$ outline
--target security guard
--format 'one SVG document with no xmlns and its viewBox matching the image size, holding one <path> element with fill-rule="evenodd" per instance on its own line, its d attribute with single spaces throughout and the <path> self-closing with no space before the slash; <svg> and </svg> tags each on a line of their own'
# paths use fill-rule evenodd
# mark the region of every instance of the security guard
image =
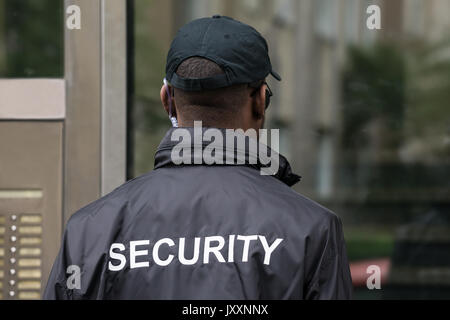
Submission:
<svg viewBox="0 0 450 320">
<path fill-rule="evenodd" d="M 173 126 L 163 139 L 156 153 L 154 171 L 131 180 L 73 214 L 66 227 L 61 248 L 52 269 L 44 295 L 45 299 L 347 299 L 351 297 L 352 287 L 341 222 L 334 213 L 290 189 L 301 178 L 292 172 L 288 161 L 274 150 L 264 145 L 259 139 L 271 93 L 265 81 L 268 74 L 281 81 L 281 77 L 271 67 L 266 40 L 253 28 L 228 17 L 218 15 L 192 21 L 180 29 L 172 43 L 167 57 L 166 76 L 161 91 L 161 101 L 169 115 Z M 276 162 L 276 170 L 268 173 L 266 169 L 273 166 L 266 159 Z"/>
</svg>

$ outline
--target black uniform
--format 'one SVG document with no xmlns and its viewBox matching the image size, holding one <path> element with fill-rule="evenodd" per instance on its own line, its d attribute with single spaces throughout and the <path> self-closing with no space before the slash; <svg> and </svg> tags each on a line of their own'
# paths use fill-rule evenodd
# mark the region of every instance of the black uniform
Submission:
<svg viewBox="0 0 450 320">
<path fill-rule="evenodd" d="M 331 211 L 297 193 L 289 187 L 300 179 L 292 172 L 286 159 L 280 156 L 280 167 L 276 176 L 260 175 L 259 164 L 231 165 L 208 165 L 204 164 L 174 165 L 170 152 L 177 143 L 170 140 L 171 129 L 161 143 L 156 154 L 155 170 L 129 181 L 105 196 L 81 209 L 70 218 L 65 231 L 60 251 L 52 269 L 44 295 L 45 299 L 346 299 L 351 298 L 352 286 L 340 219 Z M 80 286 L 75 289 L 67 269 L 71 265 L 79 266 L 81 273 Z"/>
</svg>

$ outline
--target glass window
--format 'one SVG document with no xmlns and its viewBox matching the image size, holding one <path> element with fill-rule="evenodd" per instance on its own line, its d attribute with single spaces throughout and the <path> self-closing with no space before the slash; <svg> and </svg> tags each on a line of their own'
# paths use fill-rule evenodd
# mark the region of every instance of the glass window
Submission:
<svg viewBox="0 0 450 320">
<path fill-rule="evenodd" d="M 328 40 L 335 40 L 336 36 L 336 18 L 339 13 L 337 9 L 337 2 L 332 0 L 318 0 L 314 2 L 315 8 L 315 26 L 316 32 L 318 36 Z"/>
<path fill-rule="evenodd" d="M 63 77 L 64 69 L 63 40 L 63 0 L 41 0 L 37 1 L 29 0 L 0 0 L 0 77 L 13 78 L 58 77 Z"/>
</svg>

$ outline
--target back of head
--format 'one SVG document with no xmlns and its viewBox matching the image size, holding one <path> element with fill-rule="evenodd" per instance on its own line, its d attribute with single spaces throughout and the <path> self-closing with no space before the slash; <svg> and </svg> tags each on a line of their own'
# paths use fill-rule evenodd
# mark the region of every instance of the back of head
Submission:
<svg viewBox="0 0 450 320">
<path fill-rule="evenodd" d="M 222 88 L 198 91 L 187 91 L 180 89 L 174 88 L 174 94 L 179 115 L 187 122 L 192 122 L 198 120 L 203 121 L 203 126 L 208 126 L 217 125 L 218 122 L 232 121 L 234 117 L 238 117 L 241 109 L 248 98 L 248 92 L 247 85 L 243 84 L 238 84 Z M 199 57 L 192 57 L 183 61 L 176 70 L 176 73 L 179 77 L 189 79 L 199 79 L 211 77 L 225 73 L 220 66 L 208 59 Z"/>
<path fill-rule="evenodd" d="M 226 16 L 215 15 L 210 18 L 201 18 L 192 21 L 180 28 L 172 42 L 167 56 L 165 81 L 173 88 L 176 113 L 176 117 L 182 126 L 191 126 L 195 120 L 202 120 L 204 126 L 219 127 L 260 128 L 264 119 L 264 101 L 270 101 L 265 98 L 263 82 L 269 74 L 278 80 L 282 78 L 272 69 L 267 42 L 257 30 L 250 26 Z M 170 114 L 165 95 L 166 90 L 162 89 L 161 94 L 166 110 Z M 259 89 L 260 93 L 256 95 L 254 88 Z"/>
</svg>

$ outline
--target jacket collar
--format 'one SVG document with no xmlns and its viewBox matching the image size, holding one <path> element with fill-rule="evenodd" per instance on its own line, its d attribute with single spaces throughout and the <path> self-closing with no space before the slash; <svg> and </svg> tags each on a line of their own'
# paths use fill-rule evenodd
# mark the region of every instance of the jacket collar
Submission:
<svg viewBox="0 0 450 320">
<path fill-rule="evenodd" d="M 162 140 L 156 152 L 155 157 L 154 169 L 166 167 L 176 166 L 172 158 L 172 151 L 175 146 L 186 148 L 193 150 L 195 149 L 194 134 L 198 135 L 199 131 L 195 131 L 193 127 L 185 127 L 181 128 L 170 128 Z M 244 165 L 259 170 L 263 170 L 268 167 L 260 160 L 259 153 L 254 151 L 249 148 L 249 137 L 245 135 L 245 149 L 240 149 L 235 142 L 231 148 L 224 140 L 223 145 L 223 154 L 224 160 L 222 165 Z M 301 176 L 293 173 L 289 163 L 286 158 L 269 147 L 261 143 L 258 143 L 258 148 L 264 148 L 264 152 L 267 156 L 274 155 L 278 155 L 278 171 L 273 176 L 289 186 L 292 186 L 301 180 Z M 198 157 L 198 153 L 192 150 L 190 164 L 183 163 L 180 165 L 206 165 L 201 157 Z M 176 130 L 183 130 L 191 136 L 190 141 L 183 141 L 179 138 L 171 138 Z M 221 130 L 222 137 L 226 137 L 226 129 L 208 128 L 203 126 L 201 133 L 202 137 L 206 130 L 210 129 Z M 201 149 L 203 151 L 211 142 L 202 140 Z M 245 158 L 244 164 L 237 164 L 238 155 Z M 225 159 L 225 155 L 232 158 L 233 162 L 229 163 Z"/>
</svg>

